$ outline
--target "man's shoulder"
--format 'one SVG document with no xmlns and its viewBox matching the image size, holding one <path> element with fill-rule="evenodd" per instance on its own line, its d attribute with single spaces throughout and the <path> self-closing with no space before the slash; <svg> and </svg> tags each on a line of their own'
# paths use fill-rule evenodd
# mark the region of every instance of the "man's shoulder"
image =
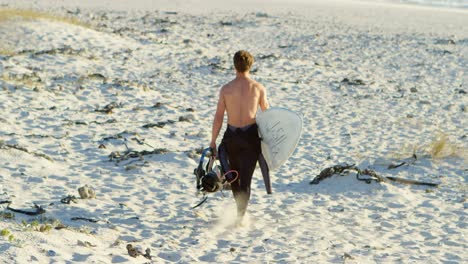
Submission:
<svg viewBox="0 0 468 264">
<path fill-rule="evenodd" d="M 259 82 L 253 80 L 253 86 L 258 89 L 261 90 L 265 90 L 265 87 Z"/>
<path fill-rule="evenodd" d="M 232 82 L 232 81 L 225 84 L 221 87 L 221 92 L 222 92 L 228 89 L 232 86 Z"/>
</svg>

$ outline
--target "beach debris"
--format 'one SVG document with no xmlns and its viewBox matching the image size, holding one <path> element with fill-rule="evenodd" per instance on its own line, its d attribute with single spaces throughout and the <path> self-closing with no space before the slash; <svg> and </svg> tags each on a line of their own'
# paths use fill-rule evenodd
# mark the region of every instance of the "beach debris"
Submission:
<svg viewBox="0 0 468 264">
<path fill-rule="evenodd" d="M 3 219 L 14 219 L 15 217 L 15 215 L 13 213 L 9 212 L 0 212 L 0 218 Z"/>
<path fill-rule="evenodd" d="M 336 174 L 340 175 L 344 172 L 351 169 L 355 168 L 355 165 L 353 164 L 351 165 L 345 164 L 341 165 L 336 165 L 325 169 L 320 172 L 320 174 L 315 177 L 310 183 L 311 184 L 317 184 L 321 181 L 332 176 Z"/>
<path fill-rule="evenodd" d="M 256 57 L 260 60 L 267 59 L 278 59 L 279 57 L 277 55 L 273 54 L 270 54 L 266 55 L 260 55 Z"/>
<path fill-rule="evenodd" d="M 362 85 L 366 85 L 366 84 L 363 80 L 359 79 L 353 79 L 345 78 L 339 83 L 347 85 L 355 85 L 359 86 Z"/>
<path fill-rule="evenodd" d="M 110 161 L 114 161 L 115 159 L 117 163 L 118 163 L 122 161 L 127 160 L 131 158 L 138 158 L 143 159 L 143 156 L 150 155 L 158 155 L 166 153 L 170 151 L 164 148 L 158 148 L 149 151 L 147 150 L 139 151 L 127 150 L 122 153 L 118 151 L 111 152 L 111 154 L 109 154 Z"/>
<path fill-rule="evenodd" d="M 89 248 L 93 247 L 97 247 L 98 246 L 87 241 L 85 241 L 77 240 L 77 245 Z"/>
<path fill-rule="evenodd" d="M 82 200 L 83 199 L 89 199 L 96 198 L 95 190 L 91 187 L 87 185 L 78 188 L 78 192 Z"/>
<path fill-rule="evenodd" d="M 89 218 L 81 217 L 72 217 L 71 220 L 74 221 L 79 221 L 81 220 L 93 223 L 96 223 L 100 221 L 100 220 L 93 219 Z"/>
<path fill-rule="evenodd" d="M 222 21 L 219 23 L 223 26 L 233 26 L 233 22 L 226 21 Z"/>
<path fill-rule="evenodd" d="M 84 53 L 86 51 L 83 49 L 73 49 L 71 46 L 65 45 L 63 47 L 46 50 L 37 51 L 33 50 L 23 50 L 18 52 L 17 54 L 20 55 L 28 54 L 32 56 L 32 57 L 42 55 L 54 55 L 58 54 L 63 55 L 80 55 Z"/>
<path fill-rule="evenodd" d="M 346 209 L 342 206 L 340 205 L 336 205 L 338 206 L 333 206 L 328 208 L 327 210 L 330 212 L 344 212 L 345 210 Z"/>
<path fill-rule="evenodd" d="M 393 169 L 406 165 L 414 164 L 415 163 L 417 159 L 417 156 L 414 152 L 411 158 L 413 159 L 409 161 L 405 161 L 398 163 L 393 163 L 388 166 L 387 169 Z"/>
<path fill-rule="evenodd" d="M 70 204 L 72 202 L 77 203 L 78 198 L 74 196 L 70 195 L 68 195 L 68 196 L 61 199 L 61 203 L 66 204 Z"/>
<path fill-rule="evenodd" d="M 3 141 L 0 141 L 0 149 L 14 149 L 25 152 L 32 155 L 44 158 L 52 162 L 53 162 L 53 159 L 46 155 L 42 153 L 40 153 L 32 152 L 27 149 L 16 144 L 13 145 L 4 143 Z"/>
<path fill-rule="evenodd" d="M 267 18 L 268 16 L 268 14 L 266 13 L 261 12 L 257 12 L 255 15 L 256 17 L 261 18 Z"/>
<path fill-rule="evenodd" d="M 120 139 L 125 138 L 126 135 L 137 135 L 137 133 L 135 132 L 130 132 L 126 130 L 124 131 L 119 133 L 113 136 L 106 137 L 101 140 L 103 141 L 107 141 L 113 139 Z"/>
<path fill-rule="evenodd" d="M 54 229 L 59 230 L 67 228 L 69 226 L 67 226 L 62 223 L 58 223 L 54 228 Z"/>
<path fill-rule="evenodd" d="M 47 211 L 45 209 L 40 206 L 39 206 L 36 204 L 34 204 L 35 211 L 28 211 L 19 209 L 15 209 L 10 207 L 11 201 L 9 204 L 8 202 L 7 209 L 9 210 L 18 213 L 25 214 L 30 216 L 34 216 L 43 214 Z"/>
<path fill-rule="evenodd" d="M 436 39 L 435 42 L 436 45 L 454 45 L 457 43 L 452 39 Z"/>
<path fill-rule="evenodd" d="M 99 73 L 92 73 L 94 74 L 90 74 L 86 77 L 89 79 L 93 80 L 102 81 L 104 84 L 107 80 L 107 78 L 103 75 Z"/>
<path fill-rule="evenodd" d="M 160 102 L 155 103 L 152 107 L 154 108 L 158 108 L 162 107 L 163 104 Z"/>
<path fill-rule="evenodd" d="M 211 69 L 212 71 L 217 70 L 228 70 L 227 63 L 225 59 L 221 57 L 217 56 L 214 57 L 209 59 L 207 63 L 207 64 Z"/>
<path fill-rule="evenodd" d="M 66 133 L 62 136 L 47 135 L 43 134 L 29 134 L 23 135 L 15 133 L 9 133 L 4 135 L 13 136 L 19 136 L 29 138 L 47 138 L 62 139 L 68 136 L 68 133 Z M 1 141 L 0 143 L 0 148 L 1 146 Z"/>
<path fill-rule="evenodd" d="M 179 118 L 179 122 L 190 122 L 194 120 L 195 119 L 194 115 L 190 114 L 189 115 L 181 116 Z"/>
<path fill-rule="evenodd" d="M 57 253 L 53 250 L 48 250 L 47 253 L 48 258 L 49 257 L 53 257 L 57 255 Z"/>
<path fill-rule="evenodd" d="M 141 255 L 142 256 L 150 260 L 152 259 L 151 252 L 151 251 L 148 247 L 145 251 L 145 253 L 143 253 L 138 249 L 132 246 L 134 245 L 130 244 L 127 244 L 126 248 L 127 248 L 128 253 L 130 256 L 135 258 Z"/>
<path fill-rule="evenodd" d="M 353 260 L 355 258 L 353 257 L 349 254 L 348 253 L 344 253 L 344 256 L 343 254 L 342 259 L 346 260 L 347 259 Z"/>
<path fill-rule="evenodd" d="M 356 180 L 364 181 L 369 184 L 373 181 L 380 182 L 385 182 L 392 181 L 404 184 L 420 185 L 436 187 L 440 184 L 436 183 L 432 183 L 406 179 L 395 177 L 385 177 L 378 174 L 373 170 L 367 169 L 362 170 L 353 164 L 354 165 L 343 164 L 345 165 L 337 165 L 330 167 L 326 168 L 320 172 L 320 174 L 315 177 L 309 184 L 317 184 L 321 182 L 321 181 L 334 175 L 338 175 L 343 176 L 344 172 L 355 171 L 356 173 Z M 368 177 L 361 177 L 366 176 Z"/>
<path fill-rule="evenodd" d="M 96 112 L 100 112 L 108 114 L 112 114 L 113 113 L 113 109 L 117 108 L 121 108 L 122 106 L 122 104 L 120 103 L 112 102 L 110 103 L 103 107 L 105 108 L 99 109 L 99 108 L 94 111 Z"/>
<path fill-rule="evenodd" d="M 141 127 L 145 128 L 151 128 L 155 127 L 162 128 L 169 122 L 164 122 L 160 121 L 162 122 L 152 123 L 146 124 Z"/>
</svg>

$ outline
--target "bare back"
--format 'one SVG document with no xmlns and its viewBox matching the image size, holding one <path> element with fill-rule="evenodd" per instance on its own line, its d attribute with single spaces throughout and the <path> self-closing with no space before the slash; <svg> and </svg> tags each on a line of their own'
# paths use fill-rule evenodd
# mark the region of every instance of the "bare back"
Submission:
<svg viewBox="0 0 468 264">
<path fill-rule="evenodd" d="M 265 92 L 265 88 L 260 84 L 249 78 L 236 78 L 224 86 L 221 91 L 221 96 L 224 101 L 228 118 L 228 124 L 237 127 L 243 127 L 255 123 L 255 118 L 257 110 L 259 106 L 264 110 L 268 107 Z"/>
</svg>

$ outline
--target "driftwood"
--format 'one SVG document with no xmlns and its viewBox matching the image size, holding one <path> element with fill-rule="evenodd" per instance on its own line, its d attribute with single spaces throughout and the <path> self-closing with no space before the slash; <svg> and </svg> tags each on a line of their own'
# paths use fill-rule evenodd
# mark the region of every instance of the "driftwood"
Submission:
<svg viewBox="0 0 468 264">
<path fill-rule="evenodd" d="M 385 178 L 397 182 L 405 184 L 420 185 L 436 187 L 440 184 L 434 183 L 423 182 L 412 180 L 395 177 L 389 177 L 391 176 Z"/>
<path fill-rule="evenodd" d="M 310 183 L 311 184 L 317 184 L 324 179 L 331 177 L 333 175 L 337 174 L 339 175 L 348 170 L 356 168 L 354 164 L 350 165 L 346 164 L 342 165 L 336 165 L 325 169 L 320 172 L 320 174 L 315 177 Z"/>
<path fill-rule="evenodd" d="M 356 178 L 361 181 L 365 181 L 367 183 L 371 183 L 372 181 L 383 182 L 387 182 L 391 181 L 400 183 L 405 184 L 420 185 L 436 187 L 440 184 L 434 183 L 424 182 L 394 177 L 385 177 L 378 174 L 373 170 L 367 169 L 362 170 L 357 167 L 353 164 L 351 165 L 346 164 L 342 165 L 337 165 L 330 167 L 326 168 L 320 172 L 320 174 L 315 177 L 309 184 L 317 184 L 321 182 L 321 181 L 334 175 L 341 175 L 348 171 L 356 171 Z M 363 176 L 369 176 L 367 177 L 361 177 Z"/>
</svg>

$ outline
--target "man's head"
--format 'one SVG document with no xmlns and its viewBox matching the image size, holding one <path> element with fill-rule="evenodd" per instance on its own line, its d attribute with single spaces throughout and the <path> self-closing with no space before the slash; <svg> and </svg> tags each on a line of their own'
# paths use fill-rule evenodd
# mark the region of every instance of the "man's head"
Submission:
<svg viewBox="0 0 468 264">
<path fill-rule="evenodd" d="M 236 71 L 243 73 L 249 71 L 251 67 L 254 62 L 254 59 L 252 55 L 248 52 L 244 50 L 239 50 L 241 51 L 236 52 L 234 56 L 234 64 Z"/>
</svg>

